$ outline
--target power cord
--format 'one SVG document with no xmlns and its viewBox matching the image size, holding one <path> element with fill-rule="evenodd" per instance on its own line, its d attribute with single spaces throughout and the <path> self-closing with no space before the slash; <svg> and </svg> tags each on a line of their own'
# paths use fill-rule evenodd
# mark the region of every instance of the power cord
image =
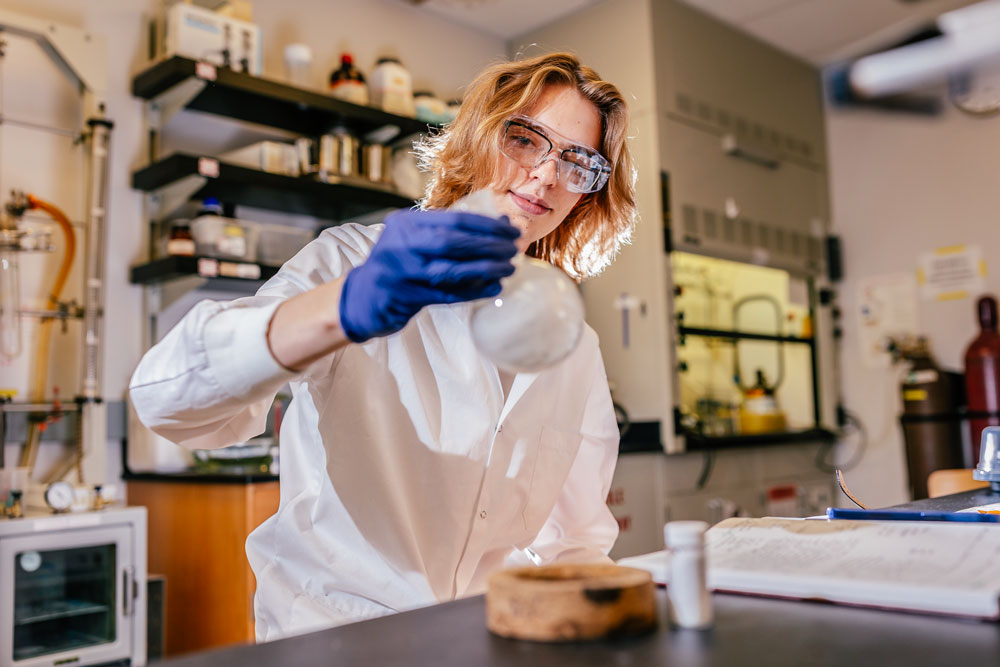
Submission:
<svg viewBox="0 0 1000 667">
<path fill-rule="evenodd" d="M 704 488 L 707 483 L 713 469 L 716 456 L 716 453 L 714 449 L 707 449 L 704 453 L 704 458 L 701 472 L 696 482 L 696 489 L 700 490 Z"/>
</svg>

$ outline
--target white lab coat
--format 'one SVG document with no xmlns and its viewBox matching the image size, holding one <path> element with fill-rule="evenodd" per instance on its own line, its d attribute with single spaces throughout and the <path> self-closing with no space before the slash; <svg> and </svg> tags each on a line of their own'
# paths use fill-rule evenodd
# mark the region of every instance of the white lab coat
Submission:
<svg viewBox="0 0 1000 667">
<path fill-rule="evenodd" d="M 619 530 L 605 503 L 617 459 L 618 432 L 596 334 L 588 326 L 579 345 L 566 360 L 542 372 L 516 374 L 506 401 L 496 367 L 475 350 L 468 328 L 469 304 L 424 307 L 399 333 L 340 349 L 296 375 L 280 366 L 269 352 L 265 337 L 271 315 L 281 300 L 330 280 L 364 261 L 383 227 L 348 225 L 326 230 L 285 265 L 256 295 L 226 303 L 202 301 L 140 361 L 129 390 L 139 418 L 157 433 L 190 448 L 213 448 L 241 442 L 262 432 L 273 395 L 288 382 L 294 395 L 280 432 L 280 507 L 247 539 L 247 553 L 258 582 L 255 605 L 258 640 L 266 640 L 483 592 L 488 575 L 500 567 L 567 560 L 605 560 Z"/>
</svg>

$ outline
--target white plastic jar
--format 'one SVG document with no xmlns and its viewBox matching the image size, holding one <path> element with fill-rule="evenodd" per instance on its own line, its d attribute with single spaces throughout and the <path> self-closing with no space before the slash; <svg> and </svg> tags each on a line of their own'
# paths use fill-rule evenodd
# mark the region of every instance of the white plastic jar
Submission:
<svg viewBox="0 0 1000 667">
<path fill-rule="evenodd" d="M 670 603 L 670 618 L 672 623 L 678 627 L 700 629 L 710 627 L 713 622 L 713 608 L 707 581 L 707 566 L 705 554 L 705 534 L 709 526 L 705 521 L 674 521 L 666 524 L 664 531 L 665 543 L 670 552 L 668 596 Z"/>
<path fill-rule="evenodd" d="M 369 82 L 369 90 L 372 104 L 388 112 L 410 117 L 415 117 L 415 110 L 413 96 L 411 75 L 396 58 L 383 57 L 378 60 Z"/>
</svg>

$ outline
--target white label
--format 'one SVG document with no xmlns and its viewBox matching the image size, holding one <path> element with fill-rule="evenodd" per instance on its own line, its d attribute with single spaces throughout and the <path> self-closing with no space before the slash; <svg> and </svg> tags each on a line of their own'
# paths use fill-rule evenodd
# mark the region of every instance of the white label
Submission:
<svg viewBox="0 0 1000 667">
<path fill-rule="evenodd" d="M 211 278 L 219 276 L 219 262 L 213 259 L 205 258 L 200 258 L 198 261 L 198 274 L 203 277 Z"/>
<path fill-rule="evenodd" d="M 224 235 L 216 241 L 216 249 L 220 255 L 226 255 L 240 258 L 244 258 L 247 253 L 247 248 L 246 239 L 241 235 Z"/>
<path fill-rule="evenodd" d="M 193 256 L 195 253 L 195 242 L 191 239 L 170 239 L 167 244 L 167 252 L 169 255 L 180 256 Z"/>
<path fill-rule="evenodd" d="M 941 301 L 961 299 L 979 295 L 985 288 L 986 265 L 979 246 L 956 245 L 937 249 L 931 253 L 925 253 L 920 256 L 920 264 L 917 274 L 917 279 L 920 284 L 923 298 L 930 300 Z"/>
<path fill-rule="evenodd" d="M 217 77 L 217 72 L 216 68 L 213 64 L 205 62 L 196 62 L 195 76 L 208 81 L 215 81 Z"/>
<path fill-rule="evenodd" d="M 255 280 L 260 278 L 260 266 L 255 264 L 228 262 L 221 262 L 219 268 L 220 276 L 248 279 Z"/>
<path fill-rule="evenodd" d="M 219 162 L 213 158 L 201 157 L 198 161 L 198 173 L 203 176 L 210 178 L 217 178 L 219 175 Z"/>
<path fill-rule="evenodd" d="M 922 370 L 912 371 L 907 375 L 904 384 L 928 384 L 937 382 L 939 375 L 938 371 L 931 369 L 926 369 Z"/>
</svg>

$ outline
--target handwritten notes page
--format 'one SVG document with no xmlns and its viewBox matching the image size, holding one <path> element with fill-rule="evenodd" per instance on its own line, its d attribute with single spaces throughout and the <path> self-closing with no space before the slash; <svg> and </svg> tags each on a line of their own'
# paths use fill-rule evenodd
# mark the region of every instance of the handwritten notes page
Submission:
<svg viewBox="0 0 1000 667">
<path fill-rule="evenodd" d="M 818 598 L 833 602 L 1000 619 L 1000 526 L 932 522 L 820 521 L 738 518 L 717 523 L 707 534 L 709 584 L 716 590 L 799 598 Z"/>
</svg>

